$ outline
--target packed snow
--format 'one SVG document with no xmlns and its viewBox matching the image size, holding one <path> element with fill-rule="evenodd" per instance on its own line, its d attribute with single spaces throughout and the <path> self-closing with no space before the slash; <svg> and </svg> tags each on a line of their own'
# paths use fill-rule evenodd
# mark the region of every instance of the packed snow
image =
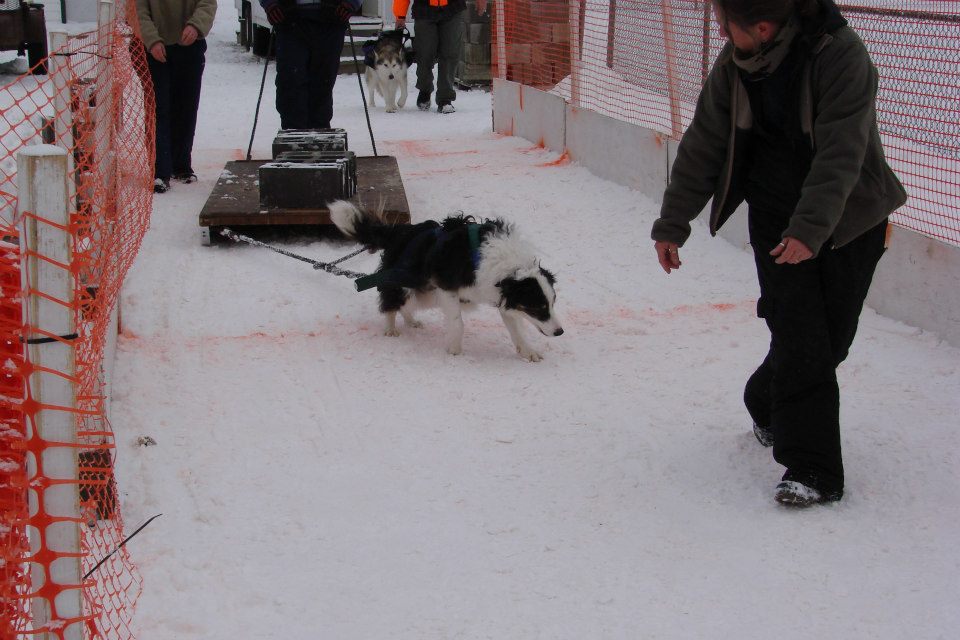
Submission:
<svg viewBox="0 0 960 640">
<path fill-rule="evenodd" d="M 841 503 L 799 511 L 778 506 L 771 497 L 782 470 L 755 440 L 741 398 L 743 382 L 767 351 L 767 331 L 755 314 L 757 292 L 752 256 L 709 234 L 699 221 L 681 253 L 683 269 L 668 276 L 658 266 L 648 233 L 658 204 L 522 139 L 491 133 L 491 94 L 478 90 L 459 93 L 454 115 L 377 108 L 370 113 L 378 153 L 397 157 L 414 222 L 459 213 L 513 220 L 555 274 L 564 336 L 549 339 L 527 328 L 544 361 L 530 364 L 516 355 L 496 310 L 485 308 L 467 316 L 463 356 L 445 353 L 440 315 L 423 315 L 424 327 L 386 338 L 373 291 L 355 293 L 352 283 L 266 249 L 225 243 L 201 247 L 198 214 L 227 161 L 244 157 L 264 64 L 235 44 L 236 14 L 231 0 L 223 0 L 210 40 L 194 159 L 200 181 L 155 197 L 151 227 L 123 289 L 111 421 L 116 434 L 118 480 L 129 530 L 156 513 L 164 513 L 126 546 L 145 579 L 133 630 L 144 640 L 232 640 L 236 638 L 427 639 L 845 638 L 850 639 L 952 638 L 960 622 L 960 486 L 957 417 L 960 413 L 960 351 L 932 335 L 865 310 L 851 355 L 839 370 L 848 492 Z M 347 128 L 351 150 L 372 155 L 356 76 L 341 76 L 336 86 L 334 126 Z M 355 250 L 352 244 L 302 233 L 270 239 L 283 249 L 326 262 Z M 266 158 L 277 128 L 271 63 L 252 156 Z M 378 258 L 364 254 L 340 266 L 370 273 Z"/>
</svg>

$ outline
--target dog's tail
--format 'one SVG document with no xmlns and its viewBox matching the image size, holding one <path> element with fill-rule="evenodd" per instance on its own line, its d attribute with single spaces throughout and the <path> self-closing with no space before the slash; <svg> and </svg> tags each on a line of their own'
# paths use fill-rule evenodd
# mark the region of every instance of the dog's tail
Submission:
<svg viewBox="0 0 960 640">
<path fill-rule="evenodd" d="M 343 200 L 338 200 L 327 204 L 332 222 L 344 235 L 368 247 L 380 249 L 385 247 L 393 233 L 394 226 L 385 224 L 382 217 L 382 212 L 370 213 L 364 213 L 351 202 Z"/>
</svg>

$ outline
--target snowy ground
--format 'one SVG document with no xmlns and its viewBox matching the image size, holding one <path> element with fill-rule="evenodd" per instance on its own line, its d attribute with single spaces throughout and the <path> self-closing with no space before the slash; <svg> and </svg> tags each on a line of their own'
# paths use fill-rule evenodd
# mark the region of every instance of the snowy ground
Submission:
<svg viewBox="0 0 960 640">
<path fill-rule="evenodd" d="M 766 329 L 754 315 L 756 287 L 751 256 L 697 228 L 682 252 L 684 269 L 667 277 L 658 267 L 647 233 L 658 208 L 642 195 L 603 180 L 526 141 L 491 134 L 489 93 L 461 93 L 455 115 L 376 109 L 371 115 L 380 153 L 397 156 L 415 221 L 456 212 L 509 217 L 542 251 L 543 265 L 556 272 L 564 336 L 532 338 L 546 358 L 534 365 L 517 357 L 495 311 L 486 308 L 467 317 L 463 356 L 445 354 L 437 315 L 399 338 L 383 337 L 374 292 L 355 293 L 351 283 L 260 248 L 199 245 L 198 214 L 225 162 L 244 156 L 262 67 L 234 44 L 235 12 L 224 0 L 210 42 L 195 157 L 200 182 L 156 197 L 152 226 L 124 289 L 112 415 L 126 522 L 132 527 L 156 512 L 164 514 L 128 546 L 145 579 L 135 629 L 144 640 L 223 640 L 239 638 L 408 639 L 864 638 L 952 638 L 960 624 L 958 438 L 960 352 L 931 335 L 865 311 L 854 351 L 840 370 L 848 495 L 837 505 L 796 512 L 775 506 L 771 492 L 782 471 L 752 437 L 740 398 L 742 383 L 766 351 Z M 337 82 L 335 126 L 345 127 L 358 154 L 371 153 L 355 76 Z M 277 127 L 270 70 L 254 156 L 264 158 Z M 286 242 L 285 248 L 322 260 L 345 255 L 352 245 L 301 238 Z M 365 255 L 344 266 L 369 272 L 376 258 Z M 154 437 L 158 446 L 137 447 L 142 435 Z"/>
</svg>

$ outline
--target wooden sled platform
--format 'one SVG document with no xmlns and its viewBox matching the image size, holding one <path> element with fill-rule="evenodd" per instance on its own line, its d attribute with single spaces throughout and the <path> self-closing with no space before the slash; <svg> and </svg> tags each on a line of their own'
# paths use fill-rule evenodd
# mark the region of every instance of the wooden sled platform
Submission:
<svg viewBox="0 0 960 640">
<path fill-rule="evenodd" d="M 260 208 L 258 167 L 272 160 L 228 161 L 199 217 L 202 244 L 209 245 L 222 227 L 306 226 L 331 225 L 329 210 L 319 202 L 316 209 L 264 209 Z M 410 223 L 409 207 L 402 183 L 396 158 L 392 156 L 357 156 L 357 194 L 349 199 L 363 210 L 379 210 L 382 202 L 383 214 L 388 223 Z"/>
</svg>

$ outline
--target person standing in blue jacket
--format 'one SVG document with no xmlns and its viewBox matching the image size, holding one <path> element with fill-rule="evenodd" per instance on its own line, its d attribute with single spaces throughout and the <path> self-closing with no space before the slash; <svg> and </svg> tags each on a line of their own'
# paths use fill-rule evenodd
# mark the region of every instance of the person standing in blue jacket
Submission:
<svg viewBox="0 0 960 640">
<path fill-rule="evenodd" d="M 303 129 L 330 128 L 333 112 L 333 89 L 337 78 L 347 25 L 351 16 L 359 12 L 363 0 L 259 0 L 275 32 L 277 73 L 276 82 L 276 108 L 281 116 L 281 129 Z"/>
</svg>

